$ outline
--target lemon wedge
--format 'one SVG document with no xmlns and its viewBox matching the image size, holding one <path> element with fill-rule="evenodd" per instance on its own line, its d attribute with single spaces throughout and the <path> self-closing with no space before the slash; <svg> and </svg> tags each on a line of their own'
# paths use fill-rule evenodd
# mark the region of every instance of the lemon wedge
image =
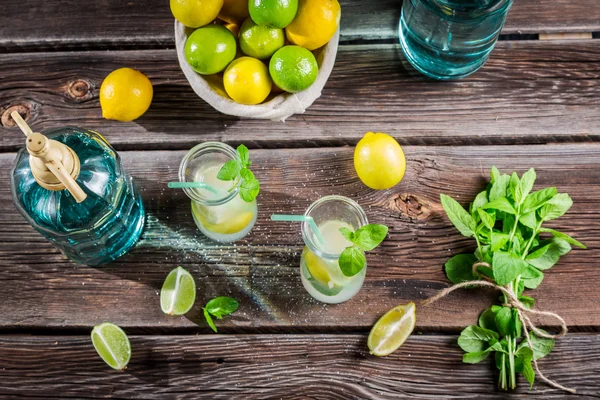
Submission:
<svg viewBox="0 0 600 400">
<path fill-rule="evenodd" d="M 371 354 L 378 356 L 386 356 L 397 350 L 403 344 L 413 331 L 416 323 L 416 308 L 414 303 L 412 302 L 405 305 L 400 305 L 390 310 L 379 319 L 373 327 L 368 337 L 368 345 Z"/>
</svg>

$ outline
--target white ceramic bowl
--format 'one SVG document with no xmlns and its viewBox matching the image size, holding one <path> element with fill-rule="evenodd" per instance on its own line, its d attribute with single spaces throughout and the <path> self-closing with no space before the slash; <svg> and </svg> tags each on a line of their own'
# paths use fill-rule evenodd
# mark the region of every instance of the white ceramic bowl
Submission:
<svg viewBox="0 0 600 400">
<path fill-rule="evenodd" d="M 283 93 L 275 96 L 271 95 L 266 102 L 258 105 L 244 105 L 236 103 L 226 94 L 221 80 L 208 81 L 206 77 L 195 72 L 188 63 L 185 57 L 185 43 L 188 36 L 194 30 L 187 28 L 176 20 L 175 25 L 175 37 L 178 60 L 183 72 L 196 94 L 217 110 L 225 114 L 242 117 L 282 121 L 294 114 L 304 113 L 307 108 L 318 98 L 330 75 L 335 63 L 339 39 L 339 29 L 331 40 L 324 46 L 314 52 L 319 68 L 318 76 L 313 85 L 306 90 L 295 94 Z"/>
</svg>

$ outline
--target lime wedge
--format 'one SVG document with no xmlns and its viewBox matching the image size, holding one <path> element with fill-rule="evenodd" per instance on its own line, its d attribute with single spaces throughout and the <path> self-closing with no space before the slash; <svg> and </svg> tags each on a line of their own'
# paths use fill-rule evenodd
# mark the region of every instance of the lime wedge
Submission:
<svg viewBox="0 0 600 400">
<path fill-rule="evenodd" d="M 177 267 L 169 273 L 164 282 L 161 290 L 160 299 L 161 309 L 165 314 L 174 315 L 182 315 L 186 313 L 191 309 L 195 302 L 196 294 L 196 286 L 193 278 L 190 273 L 181 267 Z"/>
<path fill-rule="evenodd" d="M 125 332 L 119 327 L 111 323 L 106 322 L 94 327 L 91 334 L 92 343 L 98 354 L 111 368 L 119 370 L 124 370 L 129 362 L 131 355 L 131 345 Z"/>
<path fill-rule="evenodd" d="M 411 302 L 405 305 L 400 305 L 390 310 L 379 319 L 373 327 L 369 335 L 367 344 L 370 350 L 371 354 L 378 356 L 387 356 L 399 348 L 407 339 L 414 329 L 416 321 L 416 311 L 414 302 Z"/>
</svg>

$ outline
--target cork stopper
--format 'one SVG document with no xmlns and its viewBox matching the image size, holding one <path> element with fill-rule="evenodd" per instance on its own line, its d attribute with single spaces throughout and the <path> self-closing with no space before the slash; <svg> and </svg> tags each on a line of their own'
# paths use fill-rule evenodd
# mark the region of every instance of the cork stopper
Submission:
<svg viewBox="0 0 600 400">
<path fill-rule="evenodd" d="M 69 147 L 57 141 L 49 139 L 41 133 L 34 133 L 17 111 L 10 114 L 14 120 L 27 137 L 26 142 L 26 147 L 30 155 L 29 160 L 32 173 L 38 184 L 46 189 L 56 191 L 67 189 L 79 204 L 86 199 L 87 195 L 75 180 L 78 176 L 80 171 L 80 161 L 76 153 Z"/>
</svg>

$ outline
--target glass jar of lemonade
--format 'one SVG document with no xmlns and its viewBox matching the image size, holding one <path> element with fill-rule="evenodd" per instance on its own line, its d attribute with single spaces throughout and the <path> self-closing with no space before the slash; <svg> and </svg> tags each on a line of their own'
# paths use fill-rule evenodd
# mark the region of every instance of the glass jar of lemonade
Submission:
<svg viewBox="0 0 600 400">
<path fill-rule="evenodd" d="M 312 297 L 323 302 L 332 304 L 344 302 L 353 297 L 362 287 L 366 273 L 366 267 L 356 275 L 349 277 L 344 275 L 340 269 L 338 261 L 345 248 L 353 244 L 340 233 L 340 228 L 347 228 L 354 232 L 361 227 L 368 224 L 367 216 L 363 210 L 354 200 L 341 196 L 325 196 L 312 204 L 306 211 L 304 215 L 312 218 L 325 240 L 324 244 L 320 243 L 307 221 L 302 224 L 302 234 L 305 245 L 301 258 L 301 279 L 305 288 Z"/>
<path fill-rule="evenodd" d="M 205 183 L 214 189 L 214 193 L 204 188 L 193 189 L 189 188 L 184 189 L 185 193 L 191 200 L 191 207 L 194 220 L 200 231 L 209 238 L 215 241 L 228 243 L 240 240 L 248 234 L 256 222 L 257 216 L 257 201 L 245 202 L 240 195 L 240 180 L 226 181 L 217 178 L 218 173 L 226 162 L 238 158 L 238 154 L 235 149 L 226 144 L 218 142 L 206 142 L 196 146 L 189 151 L 181 162 L 178 179 L 182 182 L 201 182 Z"/>
</svg>

